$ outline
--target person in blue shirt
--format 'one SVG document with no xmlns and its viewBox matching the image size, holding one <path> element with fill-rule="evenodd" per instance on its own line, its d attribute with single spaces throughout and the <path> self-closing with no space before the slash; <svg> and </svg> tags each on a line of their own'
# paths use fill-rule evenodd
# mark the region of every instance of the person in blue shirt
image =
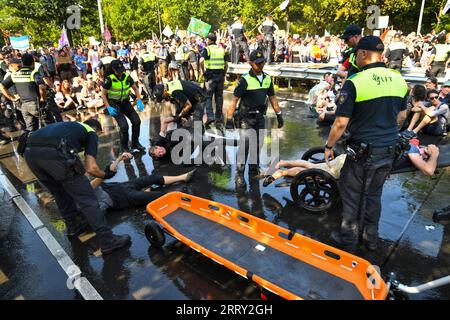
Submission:
<svg viewBox="0 0 450 320">
<path fill-rule="evenodd" d="M 85 79 L 87 72 L 87 57 L 85 56 L 82 48 L 78 48 L 77 52 L 73 57 L 75 64 L 77 68 L 78 76 L 83 77 L 81 78 Z"/>
</svg>

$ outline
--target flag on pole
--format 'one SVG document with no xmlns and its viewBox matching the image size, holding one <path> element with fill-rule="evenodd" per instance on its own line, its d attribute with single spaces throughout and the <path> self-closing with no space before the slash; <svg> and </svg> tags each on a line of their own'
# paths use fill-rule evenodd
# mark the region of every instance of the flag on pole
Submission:
<svg viewBox="0 0 450 320">
<path fill-rule="evenodd" d="M 450 0 L 447 0 L 446 4 L 442 12 L 443 15 L 445 15 L 450 8 Z"/>
<path fill-rule="evenodd" d="M 66 45 L 70 46 L 70 44 L 68 40 L 66 30 L 64 25 L 63 28 L 61 36 L 59 42 L 59 48 L 61 48 L 65 46 Z"/>
<path fill-rule="evenodd" d="M 159 45 L 160 45 L 160 44 L 159 40 L 157 36 L 153 31 L 152 29 L 152 39 L 154 44 Z"/>
<path fill-rule="evenodd" d="M 109 30 L 107 26 L 107 24 L 105 24 L 105 26 L 104 37 L 106 42 L 110 42 L 111 38 L 111 35 Z"/>
<path fill-rule="evenodd" d="M 172 30 L 171 30 L 170 26 L 166 26 L 162 32 L 162 34 L 168 38 L 170 38 L 173 34 Z"/>
<path fill-rule="evenodd" d="M 30 48 L 29 37 L 28 35 L 24 35 L 26 36 L 14 37 L 9 37 L 11 45 L 13 49 L 22 50 L 26 50 Z"/>
<path fill-rule="evenodd" d="M 281 11 L 284 11 L 287 7 L 289 3 L 289 0 L 286 0 L 282 2 L 279 7 Z"/>
<path fill-rule="evenodd" d="M 190 23 L 187 29 L 187 31 L 193 34 L 199 35 L 206 38 L 212 26 L 206 23 L 201 20 L 191 17 Z"/>
</svg>

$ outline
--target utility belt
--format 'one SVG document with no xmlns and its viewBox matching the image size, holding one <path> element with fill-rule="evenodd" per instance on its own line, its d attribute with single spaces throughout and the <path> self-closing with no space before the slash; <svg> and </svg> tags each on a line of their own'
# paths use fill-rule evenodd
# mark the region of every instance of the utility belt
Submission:
<svg viewBox="0 0 450 320">
<path fill-rule="evenodd" d="M 34 137 L 25 132 L 19 139 L 18 151 L 22 156 L 25 152 L 25 149 L 29 147 L 40 147 L 53 148 L 61 152 L 64 157 L 66 163 L 68 168 L 73 170 L 76 174 L 83 175 L 86 173 L 85 168 L 77 152 L 72 148 L 68 146 L 65 139 L 48 138 L 38 137 Z"/>
<path fill-rule="evenodd" d="M 241 129 L 245 129 L 247 128 L 243 126 L 243 121 L 245 124 L 245 120 L 255 120 L 259 118 L 264 117 L 267 106 L 266 107 L 265 105 L 264 110 L 258 110 L 242 111 L 241 108 L 240 108 L 234 112 L 233 117 L 234 123 L 236 128 Z M 262 108 L 257 108 L 260 109 L 264 109 Z"/>
<path fill-rule="evenodd" d="M 372 155 L 377 155 L 391 153 L 395 153 L 395 146 L 381 147 L 374 147 L 370 144 L 362 143 L 358 144 L 360 145 L 351 143 L 347 145 L 345 152 L 347 153 L 347 157 L 353 161 L 358 161 L 362 159 L 368 160 Z"/>
</svg>

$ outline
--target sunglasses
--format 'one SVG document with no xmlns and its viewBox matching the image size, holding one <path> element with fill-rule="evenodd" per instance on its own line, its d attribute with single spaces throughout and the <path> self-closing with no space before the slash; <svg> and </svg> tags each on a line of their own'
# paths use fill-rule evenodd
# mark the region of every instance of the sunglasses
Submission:
<svg viewBox="0 0 450 320">
<path fill-rule="evenodd" d="M 430 100 L 438 99 L 438 96 L 432 96 L 434 97 L 429 97 Z"/>
</svg>

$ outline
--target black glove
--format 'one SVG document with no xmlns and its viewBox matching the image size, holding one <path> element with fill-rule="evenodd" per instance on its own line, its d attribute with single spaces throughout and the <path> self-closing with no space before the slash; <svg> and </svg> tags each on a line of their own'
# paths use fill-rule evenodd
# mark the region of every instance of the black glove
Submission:
<svg viewBox="0 0 450 320">
<path fill-rule="evenodd" d="M 106 175 L 102 178 L 106 180 L 111 178 L 115 176 L 117 172 L 113 171 L 110 169 L 110 165 L 106 165 L 108 166 L 104 169 L 105 174 Z"/>
<path fill-rule="evenodd" d="M 226 125 L 227 126 L 225 126 L 227 130 L 231 130 L 235 129 L 233 120 L 232 119 L 228 119 L 227 117 Z"/>
<path fill-rule="evenodd" d="M 284 124 L 283 117 L 282 118 L 282 114 L 280 111 L 277 115 L 278 128 L 282 128 Z"/>
</svg>

